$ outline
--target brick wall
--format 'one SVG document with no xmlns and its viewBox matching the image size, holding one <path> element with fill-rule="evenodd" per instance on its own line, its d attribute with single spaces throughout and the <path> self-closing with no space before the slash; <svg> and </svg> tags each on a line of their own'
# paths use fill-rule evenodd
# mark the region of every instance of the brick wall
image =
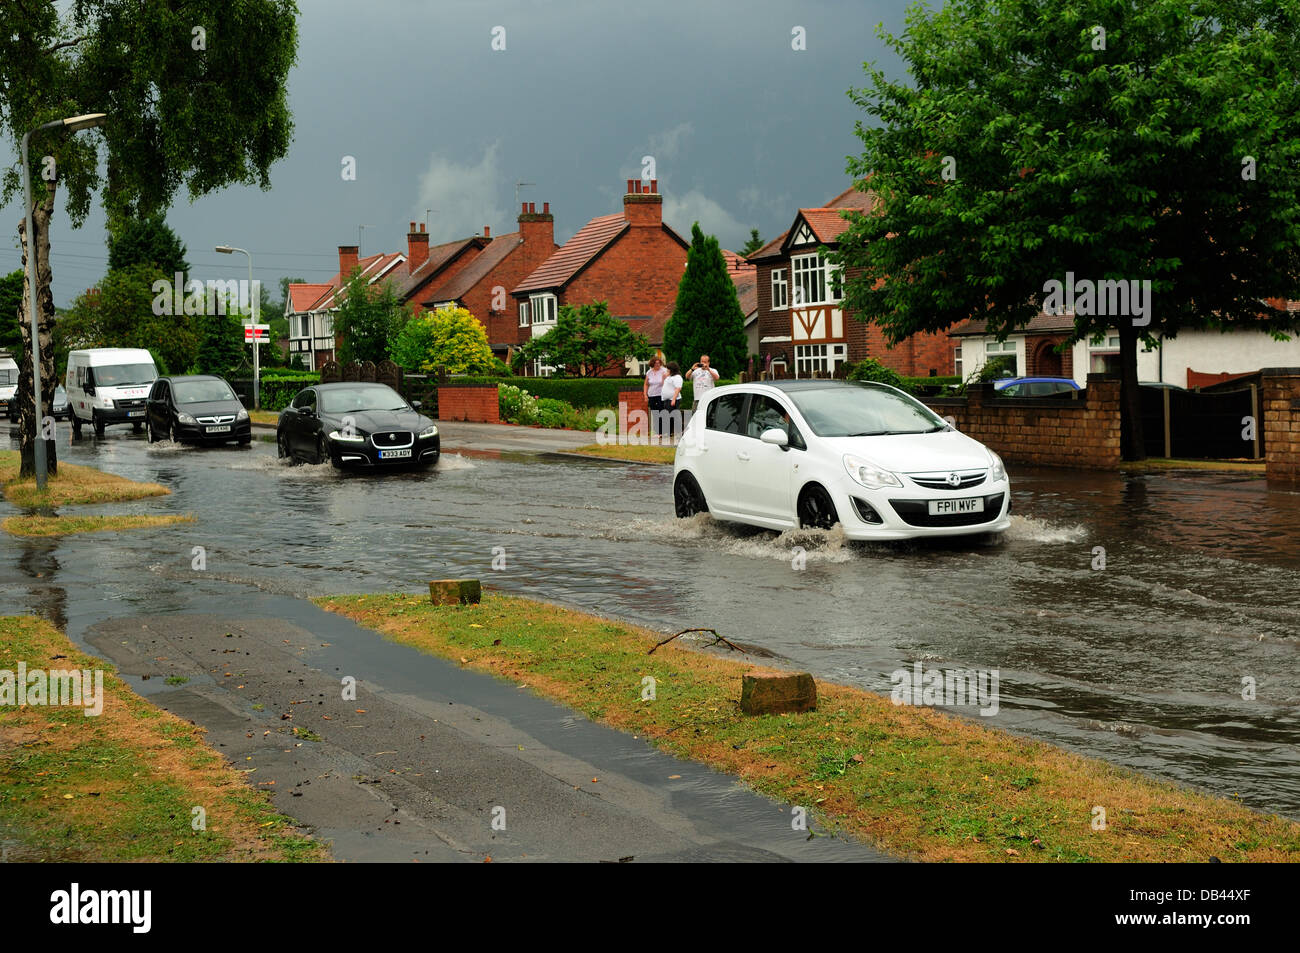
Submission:
<svg viewBox="0 0 1300 953">
<path fill-rule="evenodd" d="M 1266 476 L 1269 482 L 1292 485 L 1300 483 L 1300 368 L 1267 368 L 1262 371 L 1261 406 L 1266 465 Z"/>
<path fill-rule="evenodd" d="M 579 305 L 601 300 L 608 301 L 611 315 L 653 317 L 675 300 L 687 258 L 687 251 L 659 224 L 633 224 L 568 285 L 560 297 L 560 304 Z"/>
<path fill-rule="evenodd" d="M 1117 469 L 1121 461 L 1120 382 L 1117 377 L 1089 374 L 1086 393 L 1076 400 L 994 398 L 991 384 L 971 384 L 965 398 L 932 399 L 925 401 L 938 415 L 954 418 L 957 429 L 991 448 L 1010 463 L 1095 469 Z M 1300 397 L 1300 377 L 1296 377 L 1297 393 Z"/>
<path fill-rule="evenodd" d="M 500 423 L 498 389 L 493 383 L 484 385 L 443 385 L 438 388 L 437 403 L 438 419 L 443 420 L 494 423 Z"/>
</svg>

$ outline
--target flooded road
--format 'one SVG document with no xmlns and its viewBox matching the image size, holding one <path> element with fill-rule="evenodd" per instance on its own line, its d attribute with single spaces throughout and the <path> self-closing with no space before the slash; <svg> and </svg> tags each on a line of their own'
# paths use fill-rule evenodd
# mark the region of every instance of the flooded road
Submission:
<svg viewBox="0 0 1300 953">
<path fill-rule="evenodd" d="M 1255 808 L 1300 818 L 1300 495 L 1267 490 L 1261 481 L 1230 474 L 1107 475 L 1013 469 L 1013 527 L 1002 539 L 890 545 L 848 543 L 836 531 L 779 534 L 671 517 L 670 469 L 515 455 L 447 455 L 431 472 L 368 476 L 280 464 L 272 445 L 210 450 L 154 446 L 123 431 L 69 446 L 66 426 L 60 426 L 60 459 L 170 486 L 173 496 L 111 508 L 115 511 L 190 512 L 197 520 L 161 531 L 73 537 L 61 542 L 3 537 L 0 612 L 39 612 L 76 634 L 107 615 L 190 611 L 197 599 L 238 601 L 258 591 L 300 597 L 360 591 L 419 591 L 430 578 L 468 575 L 505 590 L 634 620 L 668 632 L 699 625 L 773 652 L 822 677 L 889 694 L 892 671 L 920 661 L 927 667 L 999 670 L 1000 707 L 989 723 L 1228 796 Z M 195 547 L 203 547 L 206 569 L 193 570 Z"/>
</svg>

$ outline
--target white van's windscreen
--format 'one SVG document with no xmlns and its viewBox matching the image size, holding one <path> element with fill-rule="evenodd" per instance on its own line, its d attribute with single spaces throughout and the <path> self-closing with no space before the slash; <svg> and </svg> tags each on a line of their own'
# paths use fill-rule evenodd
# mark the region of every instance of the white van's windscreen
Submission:
<svg viewBox="0 0 1300 953">
<path fill-rule="evenodd" d="M 6 368 L 0 368 L 0 386 L 17 383 L 18 371 Z"/>
<path fill-rule="evenodd" d="M 156 372 L 153 364 L 128 364 L 126 365 L 110 365 L 96 366 L 89 369 L 92 375 L 94 386 L 111 386 L 116 387 L 149 384 L 156 378 Z"/>
</svg>

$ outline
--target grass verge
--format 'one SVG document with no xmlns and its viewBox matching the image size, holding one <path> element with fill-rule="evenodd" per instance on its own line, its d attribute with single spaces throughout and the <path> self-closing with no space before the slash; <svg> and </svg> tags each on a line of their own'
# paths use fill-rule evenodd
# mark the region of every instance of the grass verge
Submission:
<svg viewBox="0 0 1300 953">
<path fill-rule="evenodd" d="M 0 482 L 3 486 L 5 499 L 18 506 L 29 507 L 122 502 L 170 494 L 169 490 L 159 484 L 134 481 L 88 467 L 59 463 L 57 476 L 50 479 L 44 492 L 37 491 L 34 478 L 19 480 L 20 456 L 19 451 L 0 451 Z"/>
<path fill-rule="evenodd" d="M 321 598 L 316 602 L 396 641 L 523 685 L 611 726 L 645 737 L 668 752 L 738 776 L 764 795 L 812 808 L 826 824 L 894 853 L 927 861 L 1129 861 L 1300 861 L 1300 825 L 1037 742 L 1026 740 L 927 708 L 896 706 L 886 697 L 847 687 L 819 682 L 819 710 L 801 715 L 744 717 L 738 707 L 741 674 L 758 666 L 669 643 L 648 657 L 647 650 L 663 636 L 635 626 L 519 598 L 486 594 L 480 606 L 434 607 L 423 596 L 373 595 Z M 642 701 L 642 678 L 655 678 L 656 700 Z M 1106 830 L 1092 830 L 1095 807 L 1105 808 Z"/>
<path fill-rule="evenodd" d="M 672 446 L 599 444 L 593 444 L 577 448 L 569 452 L 608 459 L 629 461 L 643 463 L 673 464 L 675 457 L 676 448 Z"/>
<path fill-rule="evenodd" d="M 274 426 L 278 424 L 279 416 L 279 412 L 263 410 L 248 410 L 251 421 L 254 423 Z"/>
<path fill-rule="evenodd" d="M 86 718 L 82 708 L 0 705 L 0 829 L 14 859 L 64 861 L 328 861 L 326 847 L 300 833 L 271 806 L 265 794 L 251 787 L 203 739 L 203 730 L 148 703 L 122 682 L 102 660 L 83 654 L 51 624 L 31 617 L 0 617 L 0 669 L 15 671 L 20 660 L 31 669 L 103 669 L 103 713 Z M 193 830 L 194 807 L 205 810 L 206 830 Z"/>
<path fill-rule="evenodd" d="M 1266 467 L 1264 461 L 1239 460 L 1213 460 L 1150 458 L 1146 460 L 1125 462 L 1120 465 L 1121 470 L 1145 471 L 1156 470 L 1199 470 L 1256 474 L 1263 477 Z"/>
<path fill-rule="evenodd" d="M 9 517 L 0 522 L 0 528 L 12 535 L 28 537 L 55 537 L 83 533 L 157 527 L 184 522 L 195 522 L 192 515 L 169 514 L 159 515 L 130 514 L 126 515 L 58 516 L 29 515 Z"/>
</svg>

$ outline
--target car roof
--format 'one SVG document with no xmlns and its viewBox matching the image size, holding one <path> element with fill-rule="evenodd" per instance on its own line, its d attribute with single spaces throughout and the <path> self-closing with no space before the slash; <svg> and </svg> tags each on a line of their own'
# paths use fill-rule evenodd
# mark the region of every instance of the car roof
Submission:
<svg viewBox="0 0 1300 953">
<path fill-rule="evenodd" d="M 332 382 L 313 385 L 308 385 L 321 389 L 363 387 L 383 387 L 392 389 L 389 385 L 379 382 L 365 382 L 359 381 L 353 382 L 341 381 L 339 382 Z"/>
<path fill-rule="evenodd" d="M 70 351 L 69 357 L 84 356 L 89 359 L 92 365 L 97 361 L 111 362 L 109 361 L 143 357 L 152 363 L 153 359 L 149 351 L 141 348 L 98 348 L 94 349 L 82 349 Z"/>
<path fill-rule="evenodd" d="M 175 382 L 218 380 L 224 381 L 224 378 L 217 375 L 206 375 L 200 374 L 198 375 L 165 375 L 159 379 Z"/>
<path fill-rule="evenodd" d="M 1065 383 L 1077 387 L 1077 382 L 1070 378 L 1058 377 L 1017 377 L 1011 378 L 999 379 L 995 381 L 995 385 L 999 385 L 1006 386 L 1011 384 L 1026 383 Z"/>
</svg>

